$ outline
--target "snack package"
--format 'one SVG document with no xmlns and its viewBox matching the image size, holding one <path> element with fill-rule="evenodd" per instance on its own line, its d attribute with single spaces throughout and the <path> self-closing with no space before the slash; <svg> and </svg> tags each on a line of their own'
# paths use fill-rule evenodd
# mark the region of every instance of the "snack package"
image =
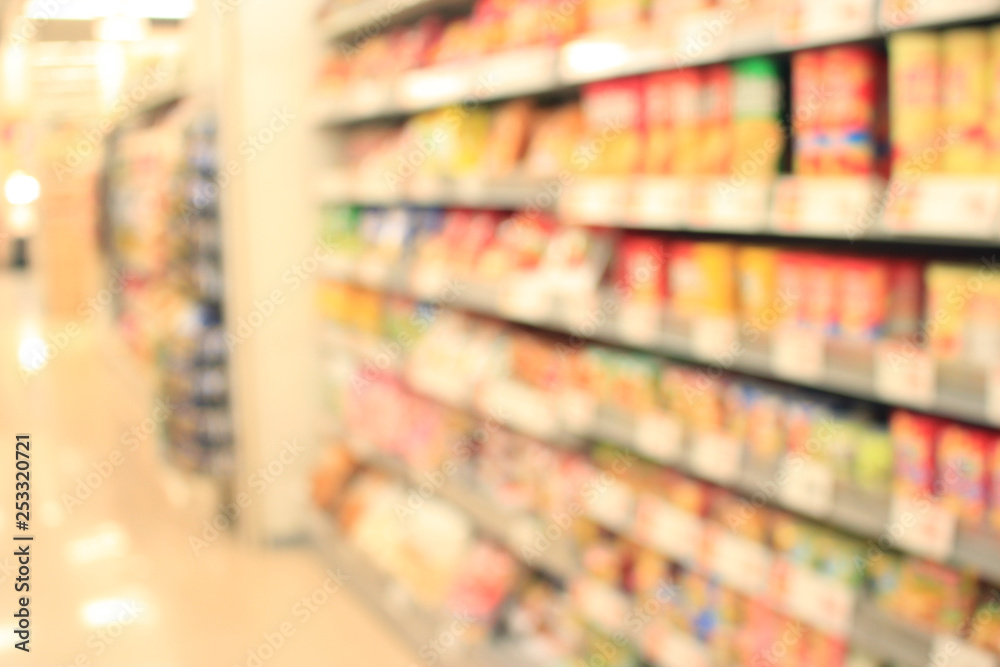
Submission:
<svg viewBox="0 0 1000 667">
<path fill-rule="evenodd" d="M 976 596 L 976 579 L 971 573 L 961 572 L 936 563 L 915 558 L 905 558 L 902 563 L 898 590 L 892 607 L 897 616 L 920 626 L 931 632 L 957 634 L 972 611 Z"/>
<path fill-rule="evenodd" d="M 926 497 L 933 494 L 935 470 L 935 447 L 942 422 L 933 418 L 898 410 L 892 414 L 890 421 L 890 430 L 895 454 L 894 475 L 894 493 L 903 497 Z"/>
<path fill-rule="evenodd" d="M 673 83 L 671 105 L 673 109 L 674 141 L 673 172 L 679 176 L 689 176 L 699 173 L 708 136 L 706 124 L 702 122 L 703 112 L 703 91 L 706 85 L 706 71 L 699 68 L 683 68 L 673 72 Z"/>
<path fill-rule="evenodd" d="M 987 509 L 987 477 L 989 450 L 992 443 L 991 433 L 957 424 L 947 424 L 941 430 L 937 445 L 937 483 L 944 506 L 956 515 L 962 524 L 972 527 L 981 527 Z"/>
<path fill-rule="evenodd" d="M 988 522 L 989 528 L 994 532 L 1000 534 L 1000 438 L 994 438 L 989 452 L 987 478 L 988 482 L 989 517 Z"/>
<path fill-rule="evenodd" d="M 584 87 L 582 94 L 582 106 L 587 128 L 582 145 L 574 156 L 575 167 L 590 174 L 602 176 L 621 176 L 635 174 L 642 168 L 645 137 L 643 110 L 643 80 L 640 76 L 589 84 Z M 604 150 L 596 150 L 598 146 Z"/>
<path fill-rule="evenodd" d="M 917 333 L 920 325 L 924 300 L 924 280 L 925 266 L 921 260 L 894 259 L 889 262 L 889 294 L 885 333 L 885 337 L 908 337 Z"/>
<path fill-rule="evenodd" d="M 942 38 L 942 60 L 941 121 L 948 132 L 957 136 L 943 153 L 941 162 L 942 170 L 948 173 L 965 174 L 985 173 L 987 166 L 987 138 L 986 125 L 989 106 L 988 98 L 989 36 L 985 28 L 962 28 L 945 31 Z"/>
<path fill-rule="evenodd" d="M 823 162 L 828 141 L 824 125 L 821 121 L 822 107 L 828 96 L 824 87 L 823 75 L 824 49 L 816 49 L 796 52 L 791 56 L 792 127 L 794 132 L 793 169 L 795 174 L 803 176 L 815 176 L 823 173 Z"/>
<path fill-rule="evenodd" d="M 865 46 L 839 46 L 826 49 L 823 58 L 823 97 L 820 106 L 821 121 L 828 139 L 828 153 L 822 162 L 821 171 L 829 175 L 863 176 L 882 171 L 878 163 L 879 117 L 884 107 L 881 83 L 884 79 L 884 60 L 874 48 Z"/>
<path fill-rule="evenodd" d="M 989 651 L 995 654 L 1000 653 L 1000 591 L 991 586 L 985 586 L 980 594 L 976 610 L 968 622 L 968 639 L 974 645 Z"/>
<path fill-rule="evenodd" d="M 732 244 L 713 242 L 676 242 L 672 248 L 669 267 L 670 303 L 675 313 L 682 317 L 733 317 L 736 313 L 736 287 L 735 280 L 736 250 Z"/>
<path fill-rule="evenodd" d="M 839 315 L 839 336 L 850 340 L 871 341 L 880 338 L 884 333 L 890 296 L 889 273 L 891 263 L 887 260 L 874 258 L 846 257 L 837 262 L 837 274 L 836 278 L 837 302 L 836 309 Z"/>
<path fill-rule="evenodd" d="M 628 235 L 620 239 L 618 253 L 618 266 L 616 290 L 622 293 L 626 302 L 633 304 L 661 308 L 666 302 L 668 294 L 668 263 L 671 252 L 671 245 L 660 238 Z"/>
<path fill-rule="evenodd" d="M 582 165 L 573 165 L 573 157 L 578 145 L 585 133 L 585 124 L 583 112 L 578 103 L 567 103 L 553 110 L 538 112 L 525 160 L 527 176 L 538 179 L 553 178 L 572 168 L 582 170 Z"/>
<path fill-rule="evenodd" d="M 893 174 L 911 177 L 939 170 L 940 159 L 934 145 L 940 130 L 941 38 L 939 33 L 926 31 L 893 32 L 888 39 L 890 62 L 890 104 Z"/>
<path fill-rule="evenodd" d="M 996 24 L 989 28 L 989 56 L 987 76 L 987 88 L 989 99 L 988 103 L 987 128 L 988 169 L 991 174 L 1000 173 L 1000 24 Z"/>
<path fill-rule="evenodd" d="M 589 31 L 594 32 L 610 29 L 639 27 L 645 20 L 649 4 L 648 0 L 585 0 L 587 23 Z"/>
<path fill-rule="evenodd" d="M 805 290 L 801 302 L 801 311 L 804 325 L 827 335 L 835 335 L 839 329 L 839 317 L 837 295 L 836 297 L 838 269 L 844 258 L 818 253 L 808 253 L 803 258 L 803 286 Z"/>
<path fill-rule="evenodd" d="M 927 296 L 925 320 L 935 324 L 927 327 L 930 351 L 938 359 L 951 361 L 960 360 L 990 368 L 1000 363 L 1000 276 L 980 266 L 955 264 L 933 263 L 927 267 L 926 276 Z"/>
<path fill-rule="evenodd" d="M 883 495 L 888 495 L 891 490 L 894 467 L 894 454 L 892 438 L 889 433 L 884 427 L 872 426 L 863 429 L 860 433 L 853 461 L 853 480 L 860 488 Z"/>
<path fill-rule="evenodd" d="M 678 87 L 679 74 L 676 70 L 651 74 L 644 78 L 644 92 L 645 106 L 644 120 L 647 136 L 644 165 L 644 172 L 651 175 L 667 175 L 675 172 L 679 137 L 677 136 L 675 115 L 680 115 L 676 106 L 679 102 Z"/>
<path fill-rule="evenodd" d="M 483 150 L 483 155 L 480 166 L 486 178 L 500 178 L 510 175 L 520 164 L 524 157 L 530 137 L 531 128 L 535 118 L 534 104 L 531 100 L 523 99 L 509 102 L 501 105 L 494 111 L 488 138 Z"/>
<path fill-rule="evenodd" d="M 786 299 L 790 302 L 785 320 L 793 324 L 802 326 L 806 321 L 805 310 L 805 304 L 807 293 L 806 271 L 810 257 L 807 253 L 792 251 L 779 251 L 777 257 L 777 291 L 784 301 Z"/>
<path fill-rule="evenodd" d="M 784 150 L 784 130 L 781 125 L 781 79 L 775 61 L 769 58 L 759 57 L 738 61 L 732 66 L 733 152 L 729 174 L 768 179 L 775 176 Z"/>
<path fill-rule="evenodd" d="M 733 69 L 728 65 L 714 65 L 704 68 L 704 81 L 701 91 L 701 113 L 702 141 L 698 171 L 700 175 L 714 176 L 729 175 L 734 155 L 733 105 Z"/>
</svg>

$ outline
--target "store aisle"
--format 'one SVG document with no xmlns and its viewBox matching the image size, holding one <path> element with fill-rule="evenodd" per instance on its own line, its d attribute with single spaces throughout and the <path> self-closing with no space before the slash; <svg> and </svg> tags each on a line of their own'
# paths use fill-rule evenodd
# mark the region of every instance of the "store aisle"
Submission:
<svg viewBox="0 0 1000 667">
<path fill-rule="evenodd" d="M 156 450 L 155 437 L 145 435 L 158 417 L 152 402 L 150 373 L 117 343 L 112 327 L 101 318 L 77 331 L 70 323 L 43 323 L 37 288 L 26 276 L 0 273 L 0 303 L 13 305 L 0 323 L 0 437 L 7 443 L 0 475 L 14 478 L 14 434 L 31 433 L 31 570 L 30 574 L 31 654 L 25 655 L 13 647 L 14 579 L 18 576 L 13 551 L 13 481 L 4 481 L 0 510 L 0 604 L 0 664 L 15 666 L 190 667 L 350 665 L 354 667 L 407 667 L 413 657 L 363 605 L 339 586 L 309 547 L 265 551 L 241 545 L 225 534 L 195 554 L 188 540 L 219 507 L 209 484 L 165 467 Z M 17 359 L 32 365 L 32 335 L 48 341 L 54 351 L 45 366 L 26 378 Z"/>
</svg>

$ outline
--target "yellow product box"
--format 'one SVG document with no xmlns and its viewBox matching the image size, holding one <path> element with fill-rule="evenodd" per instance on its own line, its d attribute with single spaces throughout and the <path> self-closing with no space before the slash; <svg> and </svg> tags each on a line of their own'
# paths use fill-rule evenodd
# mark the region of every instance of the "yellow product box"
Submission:
<svg viewBox="0 0 1000 667">
<path fill-rule="evenodd" d="M 729 243 L 705 242 L 682 242 L 675 244 L 670 263 L 670 290 L 673 308 L 677 314 L 683 317 L 730 317 L 736 315 L 736 248 Z"/>
<path fill-rule="evenodd" d="M 986 125 L 989 102 L 988 88 L 989 70 L 989 34 L 984 28 L 963 28 L 948 31 L 943 34 L 942 47 L 942 128 L 949 138 L 942 157 L 941 167 L 944 172 L 965 174 L 985 172 L 987 167 Z"/>
<path fill-rule="evenodd" d="M 1000 23 L 989 28 L 989 53 L 988 68 L 986 78 L 987 93 L 989 101 L 989 106 L 987 118 L 987 138 L 989 171 L 994 174 L 1000 173 Z"/>
<path fill-rule="evenodd" d="M 981 365 L 991 366 L 1000 362 L 1000 275 L 985 265 L 931 264 L 927 271 L 927 307 L 925 322 L 929 345 L 934 356 L 943 360 L 961 360 Z"/>
<path fill-rule="evenodd" d="M 777 253 L 773 248 L 758 246 L 741 246 L 737 251 L 739 314 L 743 322 L 760 331 L 766 331 L 775 325 L 780 319 L 781 309 L 777 299 Z"/>
<path fill-rule="evenodd" d="M 942 41 L 938 32 L 908 31 L 893 33 L 888 40 L 890 63 L 890 111 L 893 164 L 894 173 L 911 166 L 921 173 L 937 171 L 940 159 L 934 148 L 934 141 L 941 129 L 940 114 L 940 93 Z"/>
</svg>

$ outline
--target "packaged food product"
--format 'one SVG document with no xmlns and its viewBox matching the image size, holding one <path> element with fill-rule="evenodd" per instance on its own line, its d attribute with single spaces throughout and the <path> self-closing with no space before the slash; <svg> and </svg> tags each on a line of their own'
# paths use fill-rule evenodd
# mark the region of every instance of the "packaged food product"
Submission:
<svg viewBox="0 0 1000 667">
<path fill-rule="evenodd" d="M 873 426 L 861 430 L 854 456 L 854 482 L 863 489 L 885 495 L 891 491 L 894 465 L 894 456 L 893 443 L 889 432 L 882 427 Z"/>
<path fill-rule="evenodd" d="M 645 140 L 645 130 L 643 114 L 643 79 L 638 76 L 616 80 L 594 83 L 584 87 L 582 94 L 582 106 L 587 129 L 583 142 L 574 155 L 574 166 L 577 170 L 600 176 L 621 176 L 637 173 L 643 165 L 643 152 Z"/>
<path fill-rule="evenodd" d="M 1000 652 L 1000 591 L 992 586 L 987 586 L 982 589 L 975 611 L 967 623 L 969 641 L 974 645 L 987 650 L 995 654 Z"/>
<path fill-rule="evenodd" d="M 914 335 L 918 331 L 921 320 L 924 296 L 924 277 L 925 267 L 923 262 L 919 260 L 896 259 L 889 262 L 889 300 L 885 332 L 886 337 L 906 337 Z"/>
<path fill-rule="evenodd" d="M 828 335 L 835 335 L 839 328 L 838 302 L 836 297 L 838 268 L 844 258 L 818 253 L 807 253 L 802 257 L 803 265 L 803 286 L 805 290 L 801 302 L 803 325 Z"/>
<path fill-rule="evenodd" d="M 792 127 L 794 132 L 793 173 L 804 176 L 815 176 L 823 173 L 823 159 L 828 141 L 824 125 L 821 121 L 821 108 L 827 97 L 823 82 L 824 66 L 824 49 L 814 49 L 794 53 L 791 58 Z"/>
<path fill-rule="evenodd" d="M 915 558 L 907 558 L 902 561 L 898 590 L 892 606 L 895 614 L 932 632 L 957 634 L 970 614 L 976 598 L 976 579 L 972 574 L 955 570 L 939 564 Z"/>
<path fill-rule="evenodd" d="M 729 173 L 746 177 L 767 179 L 775 177 L 784 149 L 785 133 L 780 121 L 782 102 L 781 81 L 776 62 L 771 58 L 759 57 L 738 61 L 732 67 L 732 91 L 733 152 Z"/>
<path fill-rule="evenodd" d="M 830 47 L 823 55 L 823 98 L 820 106 L 821 122 L 827 133 L 829 151 L 821 169 L 823 173 L 833 175 L 862 176 L 872 174 L 878 170 L 877 123 L 881 101 L 880 97 L 884 66 L 881 55 L 870 46 L 849 46 Z"/>
<path fill-rule="evenodd" d="M 668 264 L 671 248 L 668 242 L 656 237 L 628 235 L 620 239 L 618 253 L 618 272 L 616 289 L 628 303 L 660 308 L 665 304 L 668 293 Z"/>
<path fill-rule="evenodd" d="M 689 176 L 699 173 L 702 165 L 702 157 L 709 135 L 707 126 L 703 121 L 703 91 L 706 85 L 706 71 L 699 68 L 683 68 L 674 73 L 674 82 L 672 102 L 674 113 L 673 118 L 675 131 L 674 138 L 675 153 L 673 159 L 674 172 L 680 176 Z"/>
<path fill-rule="evenodd" d="M 729 175 L 734 155 L 733 107 L 733 69 L 728 65 L 714 65 L 705 68 L 701 97 L 702 144 L 700 149 L 699 174 L 712 176 Z"/>
<path fill-rule="evenodd" d="M 837 273 L 836 277 L 837 299 L 836 309 L 839 315 L 839 336 L 850 340 L 871 341 L 882 336 L 885 328 L 890 296 L 890 261 L 878 258 L 846 257 L 837 261 Z"/>
<path fill-rule="evenodd" d="M 806 322 L 805 309 L 805 303 L 807 299 L 807 290 L 806 271 L 810 256 L 805 253 L 793 251 L 779 251 L 777 257 L 777 293 L 790 301 L 786 321 L 793 324 L 802 325 Z"/>
<path fill-rule="evenodd" d="M 943 152 L 941 163 L 942 170 L 949 173 L 974 174 L 985 172 L 987 167 L 986 123 L 989 104 L 988 82 L 989 46 L 988 32 L 983 28 L 963 28 L 944 31 L 942 38 L 942 86 L 941 97 L 942 105 L 941 118 L 943 125 L 952 136 L 950 144 Z"/>
<path fill-rule="evenodd" d="M 530 100 L 523 99 L 505 103 L 494 110 L 488 138 L 483 148 L 481 168 L 485 178 L 500 178 L 510 175 L 519 165 L 523 159 L 528 145 L 531 129 L 535 116 L 534 103 Z"/>
<path fill-rule="evenodd" d="M 733 317 L 736 312 L 736 293 L 735 274 L 736 256 L 735 247 L 729 243 L 707 242 L 677 242 L 672 245 L 669 270 L 671 306 L 680 317 Z"/>
<path fill-rule="evenodd" d="M 1000 533 L 1000 438 L 994 438 L 989 451 L 987 476 L 989 508 L 989 516 L 988 523 L 991 530 L 996 533 Z"/>
<path fill-rule="evenodd" d="M 987 77 L 987 91 L 989 96 L 987 122 L 987 143 L 989 167 L 989 173 L 994 174 L 1000 173 L 1000 24 L 995 24 L 989 28 L 989 55 Z"/>
<path fill-rule="evenodd" d="M 645 19 L 649 4 L 648 0 L 585 0 L 588 29 L 595 32 L 612 28 L 623 28 L 638 27 Z"/>
<path fill-rule="evenodd" d="M 937 419 L 900 410 L 896 410 L 891 416 L 890 427 L 895 457 L 893 484 L 895 494 L 904 497 L 927 497 L 933 494 L 936 455 L 935 447 L 941 424 Z"/>
<path fill-rule="evenodd" d="M 927 296 L 925 318 L 927 330 L 930 350 L 937 358 L 947 360 L 961 360 L 993 368 L 1000 360 L 1000 275 L 982 266 L 933 263 L 928 266 L 926 274 Z"/>
<path fill-rule="evenodd" d="M 890 104 L 893 175 L 912 177 L 939 170 L 940 155 L 933 145 L 940 130 L 941 38 L 939 33 L 926 31 L 893 32 L 888 39 L 890 62 Z"/>
<path fill-rule="evenodd" d="M 679 74 L 676 70 L 651 74 L 644 78 L 645 117 L 644 121 L 647 132 L 644 172 L 653 175 L 667 175 L 675 172 L 679 137 L 677 133 L 675 117 L 679 96 L 677 92 Z"/>
<path fill-rule="evenodd" d="M 951 423 L 944 426 L 939 435 L 937 446 L 937 485 L 944 506 L 954 513 L 964 525 L 978 527 L 982 524 L 987 508 L 987 475 L 989 450 L 992 439 L 990 433 Z"/>
</svg>

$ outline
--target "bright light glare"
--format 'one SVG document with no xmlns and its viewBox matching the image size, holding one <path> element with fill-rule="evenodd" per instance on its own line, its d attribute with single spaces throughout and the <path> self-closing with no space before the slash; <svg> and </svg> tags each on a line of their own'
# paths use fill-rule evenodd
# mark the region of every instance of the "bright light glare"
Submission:
<svg viewBox="0 0 1000 667">
<path fill-rule="evenodd" d="M 46 366 L 49 360 L 50 352 L 48 344 L 39 336 L 35 334 L 26 334 L 21 340 L 18 351 L 18 360 L 23 370 L 30 372 L 38 372 Z"/>
<path fill-rule="evenodd" d="M 567 46 L 563 56 L 566 68 L 571 72 L 581 74 L 592 73 L 614 69 L 627 64 L 630 55 L 628 49 L 624 44 L 613 42 L 584 41 L 576 43 L 572 43 Z"/>
<path fill-rule="evenodd" d="M 12 173 L 8 178 L 5 184 L 4 191 L 8 202 L 15 205 L 25 205 L 30 204 L 36 201 L 40 194 L 40 186 L 38 180 L 22 171 L 19 170 Z"/>
<path fill-rule="evenodd" d="M 85 563 L 125 556 L 128 551 L 128 539 L 118 524 L 110 523 L 104 525 L 96 535 L 71 542 L 69 549 L 70 559 L 77 563 Z"/>
<path fill-rule="evenodd" d="M 125 48 L 121 43 L 106 42 L 99 45 L 96 53 L 98 78 L 103 99 L 109 106 L 117 97 L 121 88 L 126 75 L 127 66 Z"/>
<path fill-rule="evenodd" d="M 12 230 L 19 236 L 25 236 L 31 230 L 34 220 L 34 213 L 33 208 L 29 205 L 17 205 L 11 207 L 10 214 L 10 225 Z"/>
<path fill-rule="evenodd" d="M 47 0 L 32 0 L 25 15 L 30 19 L 72 19 L 89 20 L 114 16 L 142 17 L 160 19 L 183 19 L 193 15 L 195 0 L 61 0 L 57 3 Z M 51 5 L 58 5 L 54 11 Z"/>
<path fill-rule="evenodd" d="M 99 29 L 99 37 L 102 41 L 115 42 L 137 42 L 145 39 L 145 26 L 143 18 L 126 16 L 114 16 L 101 19 Z"/>
<path fill-rule="evenodd" d="M 134 599 L 120 599 L 109 599 L 96 601 L 86 605 L 82 611 L 85 622 L 92 627 L 99 627 L 106 626 L 116 623 L 127 624 L 135 619 L 143 607 Z"/>
</svg>

